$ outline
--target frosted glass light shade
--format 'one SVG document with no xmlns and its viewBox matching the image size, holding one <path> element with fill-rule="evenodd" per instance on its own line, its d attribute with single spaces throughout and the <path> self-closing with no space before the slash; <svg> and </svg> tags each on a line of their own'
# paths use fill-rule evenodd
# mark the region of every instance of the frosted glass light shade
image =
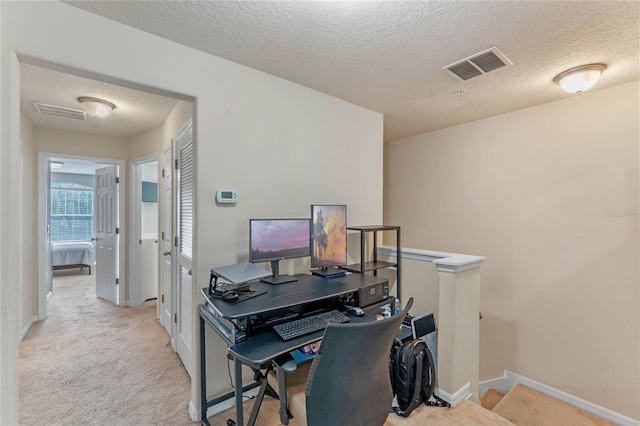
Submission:
<svg viewBox="0 0 640 426">
<path fill-rule="evenodd" d="M 606 65 L 602 64 L 590 64 L 587 65 L 576 67 L 563 72 L 556 76 L 553 81 L 557 83 L 564 91 L 571 93 L 580 93 L 593 87 L 599 79 L 602 73 L 606 69 Z"/>
<path fill-rule="evenodd" d="M 112 103 L 101 99 L 89 97 L 79 97 L 78 101 L 82 106 L 86 113 L 96 118 L 104 118 L 110 115 L 112 111 L 116 106 Z"/>
</svg>

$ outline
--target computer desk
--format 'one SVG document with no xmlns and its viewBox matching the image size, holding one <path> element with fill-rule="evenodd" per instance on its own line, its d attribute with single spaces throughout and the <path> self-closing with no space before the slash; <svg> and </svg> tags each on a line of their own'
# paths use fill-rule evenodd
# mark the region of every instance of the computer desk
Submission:
<svg viewBox="0 0 640 426">
<path fill-rule="evenodd" d="M 200 335 L 201 399 L 202 423 L 208 425 L 206 414 L 207 408 L 235 396 L 236 414 L 236 426 L 243 425 L 243 417 L 242 404 L 244 391 L 261 386 L 247 425 L 252 426 L 255 422 L 260 405 L 267 390 L 266 376 L 261 372 L 276 368 L 278 380 L 281 422 L 288 425 L 284 372 L 281 364 L 288 360 L 290 352 L 322 339 L 323 330 L 302 336 L 285 342 L 266 325 L 263 330 L 253 333 L 250 325 L 256 317 L 287 308 L 303 310 L 308 306 L 312 311 L 324 306 L 331 310 L 342 305 L 342 301 L 360 287 L 364 279 L 386 281 L 386 279 L 356 274 L 351 274 L 341 277 L 328 279 L 306 274 L 298 274 L 296 282 L 277 285 L 272 285 L 260 282 L 251 282 L 251 289 L 265 294 L 237 303 L 232 303 L 210 297 L 207 288 L 201 290 L 207 304 L 200 309 Z M 235 391 L 208 401 L 206 391 L 206 365 L 205 324 L 211 327 L 228 345 L 228 357 L 234 361 L 234 373 Z M 253 370 L 257 381 L 250 385 L 242 387 L 242 365 L 247 365 Z M 360 317 L 348 315 L 352 322 L 372 321 L 374 317 L 367 315 Z M 245 328 L 246 335 L 239 338 L 232 333 L 231 327 Z"/>
</svg>

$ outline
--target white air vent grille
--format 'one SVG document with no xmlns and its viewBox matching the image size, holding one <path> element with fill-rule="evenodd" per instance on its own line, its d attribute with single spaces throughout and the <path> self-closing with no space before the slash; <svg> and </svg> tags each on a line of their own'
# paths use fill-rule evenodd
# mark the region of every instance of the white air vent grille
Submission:
<svg viewBox="0 0 640 426">
<path fill-rule="evenodd" d="M 460 81 L 465 81 L 469 79 L 489 72 L 502 67 L 512 65 L 512 62 L 500 51 L 494 45 L 494 47 L 478 53 L 449 65 L 442 68 L 447 73 Z"/>
<path fill-rule="evenodd" d="M 38 112 L 43 115 L 50 115 L 67 118 L 81 120 L 86 120 L 86 113 L 82 110 L 75 109 L 63 107 L 37 102 L 32 102 L 32 103 Z"/>
</svg>

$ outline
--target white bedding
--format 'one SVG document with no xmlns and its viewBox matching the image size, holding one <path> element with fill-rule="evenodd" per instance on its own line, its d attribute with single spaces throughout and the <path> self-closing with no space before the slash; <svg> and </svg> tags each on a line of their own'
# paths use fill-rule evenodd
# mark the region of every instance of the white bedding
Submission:
<svg viewBox="0 0 640 426">
<path fill-rule="evenodd" d="M 59 266 L 74 265 L 81 264 L 91 266 L 95 265 L 95 250 L 93 242 L 84 242 L 78 241 L 76 242 L 52 242 L 53 253 L 52 258 L 52 266 Z"/>
</svg>

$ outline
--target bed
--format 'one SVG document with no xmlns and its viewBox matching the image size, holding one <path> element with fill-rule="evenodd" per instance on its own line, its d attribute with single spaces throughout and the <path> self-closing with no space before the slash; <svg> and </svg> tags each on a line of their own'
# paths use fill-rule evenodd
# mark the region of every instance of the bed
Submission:
<svg viewBox="0 0 640 426">
<path fill-rule="evenodd" d="M 84 269 L 84 267 L 88 267 L 89 274 L 91 274 L 91 268 L 95 263 L 95 248 L 93 242 L 87 241 L 74 241 L 70 242 L 52 242 L 52 260 L 53 270 L 68 269 L 77 268 Z"/>
</svg>

